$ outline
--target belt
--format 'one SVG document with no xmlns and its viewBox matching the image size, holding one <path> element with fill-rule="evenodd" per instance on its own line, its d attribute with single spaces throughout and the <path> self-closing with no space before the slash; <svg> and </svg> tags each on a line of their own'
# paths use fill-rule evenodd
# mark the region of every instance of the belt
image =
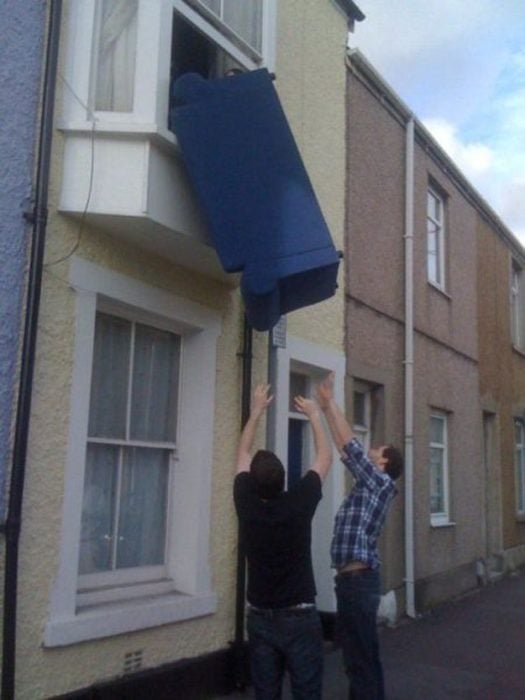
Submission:
<svg viewBox="0 0 525 700">
<path fill-rule="evenodd" d="M 260 608 L 249 605 L 249 612 L 254 614 L 272 618 L 272 617 L 281 615 L 286 616 L 294 616 L 303 615 L 317 609 L 316 608 L 315 604 L 303 603 L 298 605 L 281 608 Z"/>
<path fill-rule="evenodd" d="M 348 564 L 337 572 L 336 576 L 342 577 L 357 576 L 370 571 L 371 570 L 368 566 L 364 565 L 361 567 L 355 568 L 351 568 L 351 564 L 352 563 Z"/>
</svg>

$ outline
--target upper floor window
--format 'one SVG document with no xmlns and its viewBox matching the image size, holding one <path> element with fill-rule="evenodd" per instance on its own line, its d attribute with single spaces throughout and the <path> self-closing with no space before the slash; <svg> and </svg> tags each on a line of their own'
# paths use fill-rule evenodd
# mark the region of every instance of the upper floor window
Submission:
<svg viewBox="0 0 525 700">
<path fill-rule="evenodd" d="M 516 261 L 513 261 L 511 271 L 511 329 L 513 346 L 525 351 L 525 278 L 523 270 Z"/>
<path fill-rule="evenodd" d="M 167 127 L 171 81 L 185 72 L 197 72 L 207 78 L 221 77 L 233 70 L 249 71 L 262 67 L 274 70 L 276 0 L 70 0 L 67 55 L 64 71 L 64 129 L 85 129 L 85 121 L 98 121 L 97 129 L 101 130 L 105 121 L 117 130 L 129 130 L 128 123 L 139 123 L 160 133 L 171 140 L 173 136 Z"/>
<path fill-rule="evenodd" d="M 515 446 L 516 482 L 516 488 L 517 496 L 516 500 L 517 508 L 518 515 L 525 515 L 525 419 L 515 419 Z"/>
<path fill-rule="evenodd" d="M 171 60 L 171 81 L 187 72 L 196 72 L 206 78 L 220 78 L 233 71 L 253 70 L 264 65 L 268 58 L 268 46 L 266 26 L 271 3 L 260 0 L 186 0 L 179 2 L 174 0 Z"/>
<path fill-rule="evenodd" d="M 437 192 L 435 188 L 429 187 L 427 191 L 427 272 L 429 282 L 444 290 L 445 288 L 445 201 L 443 196 Z"/>
<path fill-rule="evenodd" d="M 430 490 L 430 506 L 431 522 L 434 525 L 450 523 L 449 500 L 449 492 L 448 423 L 447 414 L 440 412 L 435 412 L 430 415 L 429 432 L 429 468 Z"/>
</svg>

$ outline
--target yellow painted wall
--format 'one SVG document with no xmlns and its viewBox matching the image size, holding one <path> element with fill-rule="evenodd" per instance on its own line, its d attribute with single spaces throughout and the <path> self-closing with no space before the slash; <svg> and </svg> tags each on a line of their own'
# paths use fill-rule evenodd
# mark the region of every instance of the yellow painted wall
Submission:
<svg viewBox="0 0 525 700">
<path fill-rule="evenodd" d="M 117 240 L 84 224 L 79 236 L 79 222 L 56 212 L 61 173 L 62 141 L 58 130 L 55 135 L 46 257 L 47 265 L 44 273 L 21 540 L 16 684 L 18 700 L 39 700 L 121 675 L 126 651 L 143 650 L 144 669 L 224 648 L 232 641 L 235 611 L 236 521 L 231 496 L 232 474 L 240 422 L 242 310 L 238 291 Z M 50 265 L 74 249 L 77 256 L 216 310 L 222 315 L 222 332 L 218 343 L 210 540 L 212 587 L 218 596 L 218 613 L 207 617 L 55 649 L 42 648 L 43 630 L 48 618 L 50 594 L 58 567 L 73 363 L 75 294 L 68 284 L 69 260 Z M 278 3 L 276 84 L 337 247 L 342 247 L 344 212 L 344 55 L 346 20 L 329 0 L 290 0 Z M 290 316 L 289 333 L 343 351 L 343 296 L 341 291 L 334 299 Z M 254 333 L 254 383 L 266 377 L 267 333 Z M 57 98 L 57 119 L 60 119 L 60 93 Z M 341 267 L 340 290 L 344 288 Z"/>
</svg>

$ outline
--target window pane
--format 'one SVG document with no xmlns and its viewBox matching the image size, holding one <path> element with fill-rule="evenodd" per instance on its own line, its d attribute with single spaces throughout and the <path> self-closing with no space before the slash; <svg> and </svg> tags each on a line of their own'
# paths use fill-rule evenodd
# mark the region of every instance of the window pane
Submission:
<svg viewBox="0 0 525 700">
<path fill-rule="evenodd" d="M 430 424 L 430 443 L 444 444 L 444 419 L 435 416 L 431 417 Z"/>
<path fill-rule="evenodd" d="M 124 568 L 163 564 L 165 557 L 166 514 L 169 468 L 169 454 L 167 450 L 140 448 L 130 448 L 125 451 L 122 479 L 117 554 L 117 568 Z"/>
<path fill-rule="evenodd" d="M 223 21 L 245 41 L 250 46 L 260 52 L 261 48 L 262 5 L 260 0 L 224 0 L 224 11 Z"/>
<path fill-rule="evenodd" d="M 428 191 L 427 198 L 427 211 L 428 215 L 437 221 L 441 221 L 441 201 L 430 191 Z"/>
<path fill-rule="evenodd" d="M 441 513 L 445 511 L 444 500 L 443 462 L 443 450 L 436 448 L 430 448 L 430 482 L 431 504 L 431 513 Z"/>
<path fill-rule="evenodd" d="M 126 428 L 126 415 L 131 329 L 131 325 L 128 321 L 105 314 L 97 313 L 96 320 L 90 402 L 89 431 L 90 437 L 125 438 Z"/>
<path fill-rule="evenodd" d="M 354 423 L 358 425 L 365 426 L 367 425 L 366 412 L 366 394 L 362 392 L 355 391 L 353 397 L 353 403 Z"/>
<path fill-rule="evenodd" d="M 79 568 L 79 574 L 85 574 L 111 570 L 112 564 L 113 527 L 115 508 L 115 492 L 117 480 L 119 452 L 119 448 L 111 446 L 95 445 L 88 445 L 87 451 L 82 513 Z"/>
<path fill-rule="evenodd" d="M 162 441 L 176 442 L 176 418 L 180 349 L 180 336 L 148 326 L 137 324 L 136 329 L 132 393 L 130 437 L 135 440 Z"/>
<path fill-rule="evenodd" d="M 289 419 L 288 444 L 288 477 L 287 481 L 288 489 L 301 479 L 303 466 L 306 468 L 305 458 L 306 442 L 305 430 L 307 425 L 305 421 L 294 419 Z"/>
<path fill-rule="evenodd" d="M 289 410 L 295 413 L 296 409 L 294 403 L 294 397 L 298 395 L 305 397 L 309 397 L 308 376 L 295 372 L 291 372 L 290 375 L 289 400 Z"/>
<path fill-rule="evenodd" d="M 220 17 L 220 0 L 200 0 L 201 4 L 207 7 L 219 17 Z"/>
<path fill-rule="evenodd" d="M 95 99 L 95 110 L 131 112 L 133 108 L 133 103 L 137 34 L 137 14 L 138 0 L 103 0 L 99 39 Z"/>
<path fill-rule="evenodd" d="M 438 246 L 438 238 L 437 227 L 433 222 L 429 220 L 428 223 L 427 248 L 427 254 L 428 276 L 431 281 L 437 282 L 439 279 L 439 269 Z"/>
</svg>

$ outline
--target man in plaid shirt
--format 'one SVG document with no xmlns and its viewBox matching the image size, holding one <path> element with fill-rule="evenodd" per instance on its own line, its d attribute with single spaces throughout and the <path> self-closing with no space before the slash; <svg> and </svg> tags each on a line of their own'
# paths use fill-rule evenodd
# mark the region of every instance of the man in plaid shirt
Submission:
<svg viewBox="0 0 525 700">
<path fill-rule="evenodd" d="M 335 519 L 331 550 L 332 566 L 337 572 L 335 579 L 337 606 L 337 634 L 342 648 L 345 667 L 350 679 L 349 699 L 354 700 L 384 700 L 384 685 L 377 630 L 377 615 L 380 599 L 379 557 L 377 543 L 388 509 L 397 492 L 395 481 L 402 473 L 403 460 L 399 451 L 390 445 L 371 448 L 367 456 L 333 397 L 334 374 L 330 374 L 317 388 L 317 400 L 325 415 L 333 440 L 341 455 L 342 461 L 354 477 L 354 486 L 341 505 Z"/>
</svg>

